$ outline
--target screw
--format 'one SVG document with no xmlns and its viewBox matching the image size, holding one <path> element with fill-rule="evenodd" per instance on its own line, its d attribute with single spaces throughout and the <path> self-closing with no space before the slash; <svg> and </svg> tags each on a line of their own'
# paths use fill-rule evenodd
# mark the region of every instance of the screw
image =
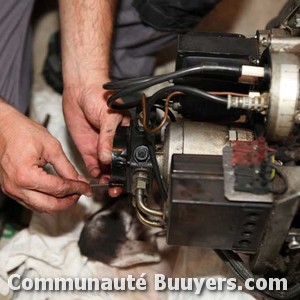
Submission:
<svg viewBox="0 0 300 300">
<path fill-rule="evenodd" d="M 148 147 L 144 146 L 138 146 L 134 151 L 134 157 L 137 162 L 146 162 L 148 160 L 149 156 L 149 151 Z"/>
</svg>

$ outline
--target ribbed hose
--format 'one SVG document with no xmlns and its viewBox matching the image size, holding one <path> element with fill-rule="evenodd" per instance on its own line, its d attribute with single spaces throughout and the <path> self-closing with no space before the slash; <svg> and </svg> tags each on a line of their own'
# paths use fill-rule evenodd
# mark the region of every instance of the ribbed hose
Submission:
<svg viewBox="0 0 300 300">
<path fill-rule="evenodd" d="M 230 250 L 215 250 L 216 254 L 220 257 L 227 267 L 228 267 L 232 270 L 234 274 L 245 282 L 247 279 L 252 278 L 254 279 L 257 278 L 245 265 L 241 259 L 238 254 Z M 300 297 L 300 284 L 297 283 L 286 291 L 277 291 L 265 290 L 263 291 L 255 289 L 258 292 L 273 299 L 282 300 L 293 300 L 291 299 L 298 300 Z"/>
</svg>

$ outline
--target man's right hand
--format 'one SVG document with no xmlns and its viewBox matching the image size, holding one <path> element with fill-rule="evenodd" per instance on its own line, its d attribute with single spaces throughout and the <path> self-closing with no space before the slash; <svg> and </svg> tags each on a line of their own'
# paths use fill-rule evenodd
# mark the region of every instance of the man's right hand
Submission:
<svg viewBox="0 0 300 300">
<path fill-rule="evenodd" d="M 43 212 L 53 212 L 63 210 L 72 205 L 77 201 L 82 194 L 90 194 L 90 188 L 88 184 L 81 180 L 80 176 L 65 155 L 59 142 L 42 126 L 27 118 L 5 103 L 0 100 L 0 182 L 3 192 L 12 198 L 18 201 L 25 206 L 31 209 Z M 47 173 L 44 168 L 47 163 L 51 164 L 58 175 Z"/>
</svg>

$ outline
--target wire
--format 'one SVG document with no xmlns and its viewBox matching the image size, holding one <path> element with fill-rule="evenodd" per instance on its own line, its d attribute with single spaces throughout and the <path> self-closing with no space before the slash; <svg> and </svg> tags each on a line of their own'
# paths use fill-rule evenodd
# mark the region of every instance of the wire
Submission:
<svg viewBox="0 0 300 300">
<path fill-rule="evenodd" d="M 239 77 L 241 74 L 241 68 L 237 66 L 213 65 L 200 65 L 191 68 L 187 68 L 179 70 L 166 74 L 155 76 L 149 78 L 145 77 L 141 79 L 127 81 L 129 84 L 129 86 L 125 87 L 124 82 L 118 82 L 106 84 L 103 86 L 106 90 L 109 86 L 109 88 L 117 91 L 118 92 L 109 97 L 108 102 L 107 101 L 109 107 L 115 109 L 126 109 L 134 107 L 140 104 L 141 100 L 130 102 L 132 103 L 120 104 L 115 103 L 116 100 L 134 92 L 146 89 L 152 86 L 166 81 L 173 80 L 177 78 L 188 76 L 196 74 L 213 74 L 220 75 L 235 76 Z M 203 93 L 207 93 L 203 91 Z"/>
<path fill-rule="evenodd" d="M 221 92 L 213 91 L 208 91 L 209 94 L 214 95 L 228 95 L 240 97 L 247 97 L 250 95 L 246 94 L 240 93 L 228 91 L 219 91 Z"/>
<path fill-rule="evenodd" d="M 125 79 L 109 82 L 104 84 L 103 87 L 104 89 L 109 90 L 118 90 L 123 89 L 129 86 L 147 82 L 154 77 L 152 76 L 144 76 L 146 77 L 132 78 Z"/>
<path fill-rule="evenodd" d="M 276 164 L 270 164 L 270 167 L 274 169 L 275 169 L 275 177 L 272 182 L 272 185 L 271 192 L 275 194 L 283 194 L 287 191 L 288 187 L 288 180 L 287 178 Z M 280 177 L 283 183 L 283 186 L 279 189 L 275 189 L 274 186 L 275 186 L 274 181 L 276 177 L 277 174 L 279 178 Z"/>
<path fill-rule="evenodd" d="M 147 107 L 147 102 L 146 104 L 147 99 L 144 93 L 142 96 L 142 99 L 143 115 L 142 121 L 143 125 L 143 129 L 148 133 L 155 133 L 159 131 L 163 127 L 167 120 L 168 116 L 169 107 L 169 103 L 173 96 L 182 95 L 182 93 L 177 91 L 175 91 L 167 96 L 165 103 L 164 111 L 164 115 L 160 123 L 157 127 L 153 128 L 149 128 L 148 126 Z"/>
<path fill-rule="evenodd" d="M 239 255 L 231 250 L 215 250 L 216 253 L 222 260 L 233 272 L 236 275 L 245 282 L 248 279 L 256 279 L 256 276 L 247 268 L 242 260 Z M 298 283 L 293 286 L 288 288 L 288 290 L 286 291 L 264 290 L 265 291 L 254 289 L 258 292 L 274 299 L 280 300 L 295 299 L 299 299 L 300 293 L 300 284 Z"/>
<path fill-rule="evenodd" d="M 155 146 L 153 142 L 153 140 L 150 134 L 149 133 L 145 133 L 147 140 L 148 147 L 151 161 L 152 163 L 154 174 L 160 193 L 164 202 L 167 198 L 167 192 L 161 177 L 160 174 L 160 172 L 157 160 L 155 150 Z"/>
<path fill-rule="evenodd" d="M 164 97 L 165 97 L 165 95 L 175 91 L 178 91 L 186 94 L 190 94 L 194 96 L 199 97 L 203 99 L 212 101 L 218 103 L 222 104 L 227 105 L 227 98 L 217 96 L 209 94 L 208 92 L 201 90 L 197 88 L 183 85 L 173 85 L 175 86 L 170 86 L 163 88 L 155 93 L 150 97 L 149 98 L 149 105 L 152 105 Z"/>
</svg>

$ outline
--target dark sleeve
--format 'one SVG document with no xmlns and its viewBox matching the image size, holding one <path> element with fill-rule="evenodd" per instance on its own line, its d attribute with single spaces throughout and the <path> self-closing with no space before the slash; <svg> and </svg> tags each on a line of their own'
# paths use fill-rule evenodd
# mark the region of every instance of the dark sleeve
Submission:
<svg viewBox="0 0 300 300">
<path fill-rule="evenodd" d="M 133 0 L 133 4 L 137 11 L 138 11 L 143 22 L 159 30 L 170 31 L 185 32 L 190 30 L 196 26 L 199 22 L 220 0 Z"/>
</svg>

